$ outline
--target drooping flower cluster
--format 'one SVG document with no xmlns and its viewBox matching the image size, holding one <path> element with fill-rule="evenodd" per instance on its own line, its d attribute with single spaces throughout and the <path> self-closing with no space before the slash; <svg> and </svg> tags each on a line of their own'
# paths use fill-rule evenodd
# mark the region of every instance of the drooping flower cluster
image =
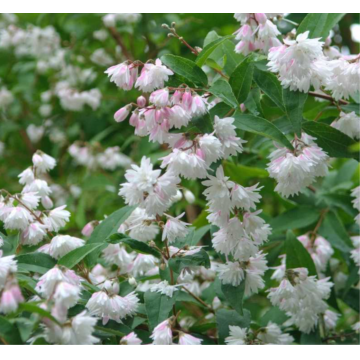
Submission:
<svg viewBox="0 0 360 360">
<path fill-rule="evenodd" d="M 354 248 L 355 249 L 351 250 L 351 257 L 356 265 L 359 267 L 359 275 L 360 273 L 360 236 L 353 236 L 351 238 Z"/>
<path fill-rule="evenodd" d="M 268 297 L 273 305 L 278 307 L 285 312 L 290 317 L 286 324 L 298 326 L 299 330 L 305 333 L 310 333 L 319 322 L 319 317 L 325 314 L 329 307 L 324 300 L 329 299 L 331 288 L 334 284 L 327 278 L 319 280 L 314 276 L 308 276 L 308 270 L 305 268 L 300 268 L 296 269 L 286 269 L 285 276 L 281 281 L 279 287 L 270 289 Z"/>
<path fill-rule="evenodd" d="M 360 186 L 354 188 L 351 193 L 351 196 L 354 197 L 354 200 L 352 201 L 354 209 L 355 208 L 359 213 L 360 211 Z M 360 225 L 360 212 L 355 218 L 356 223 Z"/>
<path fill-rule="evenodd" d="M 95 170 L 99 168 L 106 170 L 114 170 L 119 167 L 123 167 L 125 168 L 129 167 L 132 162 L 129 157 L 121 153 L 118 146 L 105 148 L 105 150 L 96 145 L 92 146 L 91 144 L 86 144 L 82 145 L 77 143 L 73 143 L 68 149 L 69 153 L 74 159 L 76 163 L 85 167 L 91 170 Z"/>
<path fill-rule="evenodd" d="M 303 132 L 301 139 L 294 139 L 292 143 L 294 150 L 278 146 L 277 150 L 273 151 L 269 157 L 271 160 L 267 169 L 271 177 L 277 180 L 277 185 L 275 189 L 283 196 L 288 197 L 297 194 L 303 189 L 313 183 L 316 177 L 322 177 L 326 175 L 328 171 L 328 166 L 327 164 L 328 156 L 315 142 L 316 139 L 304 133 Z"/>
<path fill-rule="evenodd" d="M 229 326 L 229 336 L 225 338 L 226 345 L 236 345 L 259 344 L 269 344 L 288 345 L 294 343 L 294 338 L 290 335 L 286 333 L 282 333 L 281 328 L 277 325 L 275 323 L 269 322 L 267 326 L 259 329 L 255 332 L 252 332 L 245 328 L 242 328 L 238 326 Z"/>
<path fill-rule="evenodd" d="M 245 55 L 245 56 L 254 51 L 259 50 L 266 55 L 270 48 L 281 45 L 280 41 L 276 38 L 280 33 L 276 26 L 270 19 L 281 16 L 284 14 L 264 13 L 236 13 L 234 17 L 241 23 L 241 27 L 235 32 L 236 36 L 236 40 L 240 40 L 235 48 L 235 52 Z"/>
<path fill-rule="evenodd" d="M 219 166 L 216 172 L 216 176 L 208 175 L 209 179 L 202 183 L 208 187 L 204 192 L 208 202 L 210 215 L 208 216 L 208 220 L 215 225 L 221 227 L 218 231 L 214 233 L 212 241 L 214 249 L 221 254 L 226 255 L 227 263 L 218 265 L 218 271 L 219 277 L 223 284 L 230 284 L 237 287 L 241 282 L 245 280 L 245 294 L 249 295 L 264 287 L 264 283 L 262 277 L 267 269 L 265 255 L 259 252 L 259 246 L 265 242 L 271 232 L 269 225 L 261 218 L 257 216 L 261 211 L 251 212 L 251 209 L 256 209 L 255 203 L 258 203 L 261 197 L 258 193 L 260 189 L 256 185 L 252 187 L 246 188 L 229 180 L 224 174 L 223 168 Z M 242 213 L 242 221 L 238 218 Z"/>
</svg>

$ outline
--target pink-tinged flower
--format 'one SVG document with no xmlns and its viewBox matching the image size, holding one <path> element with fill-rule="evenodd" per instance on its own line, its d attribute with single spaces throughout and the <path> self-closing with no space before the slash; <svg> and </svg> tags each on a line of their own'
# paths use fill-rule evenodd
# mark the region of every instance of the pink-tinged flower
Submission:
<svg viewBox="0 0 360 360">
<path fill-rule="evenodd" d="M 87 223 L 82 230 L 81 234 L 87 237 L 90 237 L 94 229 L 94 223 L 92 220 L 91 222 Z"/>
<path fill-rule="evenodd" d="M 189 230 L 188 230 L 187 226 L 191 224 L 184 222 L 180 220 L 185 214 L 184 212 L 177 217 L 170 217 L 172 216 L 165 214 L 168 219 L 166 222 L 163 230 L 162 241 L 165 241 L 166 238 L 170 244 L 174 242 L 175 242 L 176 238 L 184 238 L 187 234 Z"/>
<path fill-rule="evenodd" d="M 114 118 L 116 122 L 121 122 L 125 120 L 129 114 L 131 110 L 132 106 L 133 105 L 129 105 L 131 104 L 127 105 L 118 110 L 114 115 Z"/>
<path fill-rule="evenodd" d="M 199 116 L 205 114 L 207 111 L 206 104 L 203 98 L 200 96 L 196 94 L 197 95 L 193 96 L 192 101 L 191 112 L 193 116 Z"/>
<path fill-rule="evenodd" d="M 12 284 L 6 286 L 2 293 L 0 300 L 0 313 L 8 314 L 9 313 L 16 311 L 18 307 L 18 304 L 24 301 L 21 291 L 17 283 L 10 283 Z"/>
<path fill-rule="evenodd" d="M 141 345 L 142 341 L 143 340 L 139 339 L 137 335 L 133 332 L 131 332 L 131 333 L 123 337 L 120 342 L 120 345 Z"/>
<path fill-rule="evenodd" d="M 56 164 L 56 160 L 52 157 L 46 154 L 39 150 L 33 155 L 32 159 L 33 163 L 36 168 L 38 172 L 46 172 L 54 168 Z"/>
<path fill-rule="evenodd" d="M 260 24 L 264 24 L 267 20 L 267 17 L 265 13 L 255 13 L 255 18 Z"/>
<path fill-rule="evenodd" d="M 172 332 L 171 328 L 172 320 L 171 318 L 164 321 L 154 328 L 152 335 L 150 336 L 153 340 L 153 345 L 171 345 L 172 343 Z"/>
<path fill-rule="evenodd" d="M 139 96 L 137 99 L 137 105 L 140 107 L 138 108 L 142 108 L 146 106 L 146 98 L 143 96 Z"/>
<path fill-rule="evenodd" d="M 152 93 L 151 94 L 149 99 L 151 103 L 152 103 L 157 107 L 164 107 L 168 104 L 169 100 L 169 90 L 166 88 L 162 89 L 160 89 L 155 91 Z"/>
<path fill-rule="evenodd" d="M 111 67 L 106 70 L 105 73 L 110 77 L 110 81 L 113 82 L 119 87 L 125 90 L 131 90 L 137 78 L 138 72 L 138 71 L 137 67 L 135 67 L 124 62 L 124 63 L 119 64 Z"/>
<path fill-rule="evenodd" d="M 179 345 L 201 345 L 201 342 L 204 340 L 195 337 L 189 334 L 188 334 L 181 332 L 180 331 L 179 338 Z"/>
<path fill-rule="evenodd" d="M 193 98 L 191 92 L 191 90 L 187 88 L 184 93 L 182 97 L 182 105 L 184 109 L 188 112 L 191 112 Z"/>
</svg>

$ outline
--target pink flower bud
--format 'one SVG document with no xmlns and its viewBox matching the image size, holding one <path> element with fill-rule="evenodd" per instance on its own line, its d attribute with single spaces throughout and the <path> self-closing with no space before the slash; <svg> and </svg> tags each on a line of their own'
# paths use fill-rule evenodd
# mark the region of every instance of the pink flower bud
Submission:
<svg viewBox="0 0 360 360">
<path fill-rule="evenodd" d="M 241 105 L 240 103 L 240 108 L 242 112 L 245 112 L 246 111 L 246 107 L 244 103 L 242 103 Z"/>
<path fill-rule="evenodd" d="M 132 106 L 132 105 L 129 104 L 120 109 L 114 114 L 114 118 L 116 122 L 121 122 L 125 120 L 129 114 L 131 110 Z"/>
<path fill-rule="evenodd" d="M 173 95 L 171 99 L 171 102 L 173 105 L 180 104 L 182 97 L 183 93 L 181 92 L 182 91 L 176 90 Z"/>
<path fill-rule="evenodd" d="M 46 196 L 45 196 L 41 198 L 41 202 L 44 207 L 44 208 L 49 209 L 51 209 L 53 206 L 53 202 L 50 197 Z"/>
<path fill-rule="evenodd" d="M 146 98 L 143 96 L 139 96 L 137 99 L 137 105 L 141 108 L 145 107 L 146 105 Z"/>
<path fill-rule="evenodd" d="M 93 222 L 90 222 L 86 224 L 82 230 L 81 234 L 87 237 L 90 237 L 94 229 Z"/>
<path fill-rule="evenodd" d="M 266 17 L 265 13 L 255 13 L 255 19 L 259 22 L 257 23 L 264 24 L 265 24 L 265 23 L 267 19 L 267 15 Z"/>
</svg>

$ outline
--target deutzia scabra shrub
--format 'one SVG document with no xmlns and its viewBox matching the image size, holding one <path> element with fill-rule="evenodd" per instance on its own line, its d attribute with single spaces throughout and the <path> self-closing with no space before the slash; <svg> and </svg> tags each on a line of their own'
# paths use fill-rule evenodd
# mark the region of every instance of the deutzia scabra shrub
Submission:
<svg viewBox="0 0 360 360">
<path fill-rule="evenodd" d="M 343 14 L 236 13 L 233 20 L 233 34 L 226 33 L 230 17 L 225 13 L 226 31 L 219 36 L 210 20 L 200 38 L 186 31 L 186 16 L 126 14 L 89 15 L 82 29 L 76 18 L 46 26 L 23 26 L 14 15 L 4 13 L 0 25 L 0 49 L 14 63 L 13 72 L 31 72 L 29 81 L 16 86 L 12 71 L 0 84 L 0 104 L 3 120 L 0 150 L 5 162 L 0 201 L 0 344 L 53 344 L 188 345 L 225 344 L 232 345 L 357 343 L 359 324 L 360 207 L 359 164 L 360 119 L 359 114 L 360 55 L 345 55 L 340 43 L 331 47 L 330 30 L 341 31 Z M 87 52 L 77 43 L 86 37 L 91 22 L 96 23 Z M 22 154 L 9 135 L 15 130 L 28 150 Z M 44 121 L 25 122 L 36 112 Z M 157 26 L 160 20 L 169 22 L 176 18 L 181 22 Z M 223 20 L 215 14 L 217 29 Z M 71 30 L 79 26 L 78 39 Z"/>
</svg>

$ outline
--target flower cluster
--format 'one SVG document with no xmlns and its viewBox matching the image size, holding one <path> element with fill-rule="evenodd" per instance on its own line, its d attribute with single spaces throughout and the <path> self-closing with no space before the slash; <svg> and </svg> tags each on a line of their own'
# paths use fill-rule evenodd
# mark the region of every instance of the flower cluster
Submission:
<svg viewBox="0 0 360 360">
<path fill-rule="evenodd" d="M 237 326 L 229 326 L 229 336 L 225 338 L 225 343 L 228 345 L 236 345 L 259 344 L 268 344 L 289 345 L 294 342 L 294 338 L 290 335 L 286 333 L 282 333 L 281 328 L 277 325 L 275 323 L 269 322 L 266 327 L 262 327 L 256 331 L 249 331 L 248 329 Z"/>
<path fill-rule="evenodd" d="M 290 90 L 298 90 L 304 92 L 308 92 L 311 86 L 317 91 L 322 87 L 331 92 L 334 99 L 337 100 L 344 98 L 354 97 L 360 91 L 360 69 L 359 56 L 351 57 L 340 56 L 336 59 L 328 58 L 324 52 L 324 42 L 320 41 L 320 38 L 310 39 L 308 30 L 305 33 L 297 34 L 296 39 L 284 39 L 284 44 L 272 47 L 269 51 L 268 58 L 268 66 L 271 71 L 279 74 L 279 78 L 284 88 L 290 88 Z"/>
<path fill-rule="evenodd" d="M 277 145 L 277 149 L 271 153 L 269 157 L 271 161 L 267 169 L 271 177 L 277 180 L 277 185 L 275 189 L 283 196 L 288 197 L 299 193 L 304 188 L 312 184 L 316 177 L 322 177 L 326 175 L 328 171 L 328 166 L 327 164 L 328 156 L 315 142 L 316 139 L 304 133 L 303 132 L 301 139 L 295 138 L 292 142 L 294 150 L 283 147 Z"/>
<path fill-rule="evenodd" d="M 353 203 L 353 207 L 359 212 L 360 212 L 360 185 L 352 190 L 351 195 L 354 199 L 352 202 Z M 355 218 L 356 223 L 360 225 L 360 214 L 358 214 Z"/>
<path fill-rule="evenodd" d="M 310 333 L 319 321 L 319 317 L 324 315 L 328 308 L 328 306 L 324 300 L 329 298 L 332 285 L 328 278 L 317 280 L 315 276 L 308 276 L 308 270 L 305 268 L 300 268 L 296 269 L 286 269 L 285 276 L 281 281 L 279 287 L 270 289 L 268 297 L 273 305 L 277 306 L 289 316 L 289 320 L 285 323 L 289 325 L 295 324 L 303 333 Z"/>
<path fill-rule="evenodd" d="M 355 114 L 355 112 L 348 113 L 340 112 L 340 114 L 339 118 L 334 121 L 331 125 L 332 126 L 350 137 L 354 139 L 360 139 L 360 117 Z"/>
<path fill-rule="evenodd" d="M 280 33 L 276 26 L 270 19 L 281 16 L 284 14 L 264 13 L 236 13 L 234 17 L 241 23 L 241 27 L 235 32 L 236 36 L 236 40 L 240 40 L 235 48 L 235 52 L 245 55 L 245 56 L 254 51 L 259 50 L 266 55 L 271 47 L 272 48 L 281 45 L 281 42 L 277 38 L 280 34 Z"/>
<path fill-rule="evenodd" d="M 249 295 L 264 287 L 264 283 L 262 277 L 267 269 L 265 255 L 259 250 L 259 246 L 265 242 L 271 232 L 269 225 L 261 218 L 257 216 L 261 211 L 251 212 L 251 209 L 256 209 L 256 204 L 261 198 L 257 185 L 246 188 L 229 180 L 224 174 L 223 168 L 219 166 L 216 172 L 216 176 L 208 175 L 209 180 L 202 182 L 207 188 L 204 192 L 208 202 L 210 215 L 208 216 L 208 220 L 215 225 L 221 227 L 218 231 L 214 233 L 212 241 L 214 249 L 221 254 L 225 255 L 227 260 L 226 264 L 220 264 L 217 271 L 223 284 L 230 284 L 237 287 L 241 282 L 245 280 L 245 294 Z M 239 218 L 242 213 L 242 222 Z"/>
</svg>

